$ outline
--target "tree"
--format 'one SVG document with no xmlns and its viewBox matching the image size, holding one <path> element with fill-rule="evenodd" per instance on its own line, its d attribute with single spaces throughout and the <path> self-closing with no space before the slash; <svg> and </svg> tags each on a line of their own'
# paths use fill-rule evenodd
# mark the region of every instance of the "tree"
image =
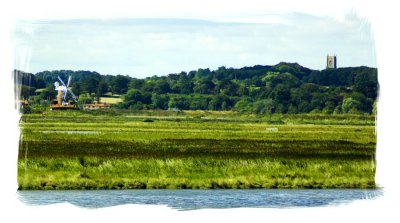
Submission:
<svg viewBox="0 0 400 223">
<path fill-rule="evenodd" d="M 83 82 L 83 86 L 82 86 L 84 91 L 90 94 L 95 93 L 98 87 L 99 81 L 99 80 L 94 77 L 90 77 L 86 79 Z"/>
<path fill-rule="evenodd" d="M 326 96 L 325 94 L 317 92 L 316 92 L 311 96 L 313 96 L 311 101 L 310 104 L 314 109 L 317 109 L 322 110 L 324 108 L 327 101 Z"/>
<path fill-rule="evenodd" d="M 238 87 L 237 91 L 237 95 L 242 96 L 247 96 L 249 95 L 249 91 L 246 85 L 242 84 Z"/>
<path fill-rule="evenodd" d="M 287 86 L 283 84 L 278 84 L 273 90 L 271 94 L 273 99 L 278 103 L 285 105 L 289 103 L 290 99 L 290 88 Z"/>
<path fill-rule="evenodd" d="M 142 92 L 136 89 L 132 89 L 128 91 L 126 95 L 124 95 L 123 100 L 124 102 L 128 107 L 135 104 L 139 102 L 142 102 L 143 98 L 143 96 Z"/>
<path fill-rule="evenodd" d="M 22 71 L 16 70 L 13 71 L 13 76 L 14 84 L 17 85 L 25 85 L 31 87 L 36 87 L 37 85 L 36 80 L 36 76 L 31 73 L 27 73 Z"/>
<path fill-rule="evenodd" d="M 19 97 L 22 99 L 28 99 L 30 95 L 31 96 L 35 94 L 35 92 L 36 88 L 27 86 L 28 85 L 19 85 Z"/>
<path fill-rule="evenodd" d="M 260 100 L 253 103 L 253 109 L 252 111 L 258 114 L 264 114 L 269 115 L 269 119 L 271 119 L 272 115 L 275 111 L 277 106 L 276 102 L 275 102 L 271 99 L 263 99 L 265 100 Z"/>
<path fill-rule="evenodd" d="M 36 88 L 39 89 L 46 88 L 46 84 L 44 80 L 41 78 L 36 78 Z"/>
<path fill-rule="evenodd" d="M 77 95 L 79 96 L 82 92 L 83 94 L 83 88 L 81 83 L 79 82 L 72 82 L 71 87 L 72 91 Z M 52 86 L 54 85 L 52 84 L 51 84 Z"/>
<path fill-rule="evenodd" d="M 131 89 L 141 89 L 145 81 L 142 79 L 133 78 L 128 84 L 128 88 Z"/>
<path fill-rule="evenodd" d="M 194 86 L 190 78 L 186 73 L 187 72 L 181 72 L 179 75 L 179 76 L 178 80 L 174 81 L 171 82 L 170 87 L 172 91 L 172 92 L 177 93 L 184 94 L 188 94 L 193 93 L 193 88 Z"/>
<path fill-rule="evenodd" d="M 165 94 L 171 92 L 170 86 L 169 85 L 167 81 L 165 80 L 167 79 L 158 79 L 160 80 L 156 80 L 154 84 L 154 88 L 153 92 L 160 94 Z"/>
<path fill-rule="evenodd" d="M 327 101 L 325 104 L 325 106 L 322 111 L 322 113 L 327 114 L 331 114 L 333 113 L 335 109 L 335 105 L 334 102 L 330 101 Z"/>
<path fill-rule="evenodd" d="M 376 79 L 376 75 L 373 74 L 375 73 L 366 72 L 368 71 L 362 71 L 364 72 L 357 73 L 354 79 L 354 90 L 363 93 L 365 96 L 370 98 L 374 100 L 376 99 L 377 95 L 378 84 Z"/>
<path fill-rule="evenodd" d="M 55 87 L 51 87 L 51 84 L 49 88 L 49 86 L 38 95 L 38 100 L 51 100 L 55 98 L 56 97 L 56 93 L 57 93 L 54 88 Z"/>
<path fill-rule="evenodd" d="M 246 112 L 251 111 L 251 105 L 252 105 L 250 100 L 248 99 L 250 98 L 245 97 L 241 99 L 237 102 L 236 103 L 234 107 L 236 111 L 242 112 Z"/>
<path fill-rule="evenodd" d="M 249 96 L 250 96 L 254 99 L 258 96 L 261 91 L 261 87 L 253 86 L 249 86 L 248 88 L 249 92 Z"/>
<path fill-rule="evenodd" d="M 359 112 L 362 105 L 362 103 L 350 97 L 343 99 L 342 108 L 342 112 L 347 113 L 355 113 Z"/>
<path fill-rule="evenodd" d="M 169 96 L 165 94 L 161 95 L 154 93 L 153 93 L 151 98 L 152 104 L 156 109 L 161 109 L 165 110 L 168 109 Z"/>
<path fill-rule="evenodd" d="M 289 88 L 297 87 L 300 83 L 299 79 L 297 78 L 293 75 L 289 73 L 282 73 L 272 72 L 268 72 L 262 79 L 262 81 L 266 83 L 266 85 L 269 85 L 273 88 L 279 84 L 281 84 Z"/>
<path fill-rule="evenodd" d="M 172 95 L 174 96 L 170 96 L 170 101 L 169 99 L 168 105 L 169 109 L 178 109 L 182 110 L 190 108 L 189 107 L 189 99 L 188 101 L 187 97 L 179 95 Z"/>
<path fill-rule="evenodd" d="M 152 93 L 157 91 L 155 91 L 156 85 L 155 80 L 149 79 L 147 79 L 147 81 L 146 79 L 142 85 L 141 89 L 143 92 L 147 92 Z"/>
<path fill-rule="evenodd" d="M 236 93 L 239 87 L 236 83 L 232 81 L 227 79 L 224 79 L 220 81 L 217 83 L 218 90 L 219 89 L 221 94 L 232 96 L 236 95 Z"/>
<path fill-rule="evenodd" d="M 215 84 L 212 81 L 210 77 L 205 77 L 207 78 L 201 78 L 197 79 L 194 83 L 194 93 L 203 94 L 209 94 L 213 93 L 213 89 L 215 88 Z"/>
<path fill-rule="evenodd" d="M 209 68 L 205 69 L 198 69 L 195 73 L 195 78 L 198 79 L 208 76 L 212 73 L 211 72 Z"/>
<path fill-rule="evenodd" d="M 372 112 L 373 100 L 364 96 L 362 93 L 358 92 L 353 92 L 348 96 L 351 98 L 359 102 L 360 102 L 360 104 L 358 108 L 359 111 L 365 112 L 369 113 Z"/>
<path fill-rule="evenodd" d="M 127 76 L 117 75 L 112 81 L 110 85 L 111 90 L 113 94 L 125 94 L 128 90 L 128 84 L 130 81 L 130 80 Z"/>
<path fill-rule="evenodd" d="M 108 92 L 109 85 L 108 87 L 108 85 L 105 81 L 101 80 L 99 81 L 101 82 L 99 82 L 97 87 L 96 94 L 97 97 L 101 97 L 103 95 Z"/>
<path fill-rule="evenodd" d="M 93 103 L 93 98 L 88 94 L 81 94 L 78 99 L 78 104 L 82 105 L 83 104 L 89 104 Z"/>
<path fill-rule="evenodd" d="M 310 112 L 313 108 L 310 105 L 308 101 L 300 101 L 297 107 L 298 107 L 298 113 L 306 113 Z"/>
<path fill-rule="evenodd" d="M 213 95 L 211 98 L 210 102 L 209 103 L 209 107 L 208 105 L 209 110 L 226 110 L 231 108 L 232 106 L 233 108 L 233 103 L 228 96 L 224 95 Z"/>
<path fill-rule="evenodd" d="M 191 98 L 189 108 L 193 110 L 207 110 L 210 101 L 210 97 L 208 96 L 196 94 Z"/>
</svg>

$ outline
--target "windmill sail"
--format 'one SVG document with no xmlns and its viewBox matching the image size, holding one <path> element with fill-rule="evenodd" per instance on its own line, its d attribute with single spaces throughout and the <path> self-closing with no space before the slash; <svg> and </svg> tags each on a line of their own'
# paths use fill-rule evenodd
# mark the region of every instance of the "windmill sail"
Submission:
<svg viewBox="0 0 400 223">
<path fill-rule="evenodd" d="M 63 98 L 65 102 L 67 96 L 68 90 L 66 87 L 65 90 L 63 94 L 64 94 L 64 97 Z"/>
<path fill-rule="evenodd" d="M 69 76 L 68 81 L 66 87 L 68 88 L 71 80 L 71 76 Z"/>
<path fill-rule="evenodd" d="M 58 78 L 62 85 L 65 87 L 65 84 L 59 76 L 58 77 Z"/>
</svg>

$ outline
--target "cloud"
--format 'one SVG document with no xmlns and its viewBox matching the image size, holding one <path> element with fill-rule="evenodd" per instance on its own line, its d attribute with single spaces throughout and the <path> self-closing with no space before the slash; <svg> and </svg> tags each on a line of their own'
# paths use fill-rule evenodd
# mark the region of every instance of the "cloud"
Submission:
<svg viewBox="0 0 400 223">
<path fill-rule="evenodd" d="M 108 20 L 70 20 L 35 22 L 20 22 L 14 34 L 17 45 L 28 47 L 31 53 L 31 59 L 27 71 L 35 72 L 54 69 L 95 70 L 101 73 L 110 74 L 127 74 L 138 77 L 159 75 L 208 67 L 214 69 L 223 65 L 230 67 L 251 66 L 257 64 L 274 64 L 281 61 L 296 62 L 315 69 L 323 69 L 326 53 L 337 53 L 339 60 L 339 66 L 357 66 L 361 65 L 376 66 L 373 37 L 369 23 L 353 15 L 349 15 L 342 21 L 331 18 L 294 13 L 288 14 L 258 15 L 251 17 L 234 17 L 229 21 L 213 21 L 182 19 L 130 19 Z"/>
</svg>

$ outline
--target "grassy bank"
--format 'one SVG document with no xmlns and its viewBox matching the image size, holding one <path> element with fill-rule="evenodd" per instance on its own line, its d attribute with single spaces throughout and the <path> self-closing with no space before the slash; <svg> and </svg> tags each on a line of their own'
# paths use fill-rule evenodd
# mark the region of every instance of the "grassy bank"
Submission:
<svg viewBox="0 0 400 223">
<path fill-rule="evenodd" d="M 18 168 L 18 183 L 20 189 L 106 189 L 151 188 L 375 188 L 375 136 L 374 116 L 365 116 L 289 115 L 276 115 L 269 117 L 229 112 L 208 112 L 196 111 L 184 112 L 148 111 L 137 113 L 129 113 L 110 111 L 103 114 L 96 112 L 56 112 L 37 115 L 24 115 L 21 122 L 22 140 L 20 146 Z"/>
</svg>

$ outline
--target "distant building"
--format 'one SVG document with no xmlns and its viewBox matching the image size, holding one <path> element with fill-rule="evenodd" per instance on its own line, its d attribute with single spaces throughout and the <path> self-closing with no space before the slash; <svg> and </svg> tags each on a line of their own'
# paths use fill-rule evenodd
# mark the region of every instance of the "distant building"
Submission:
<svg viewBox="0 0 400 223">
<path fill-rule="evenodd" d="M 327 70 L 329 68 L 336 69 L 337 67 L 337 59 L 336 55 L 332 56 L 331 57 L 328 53 L 326 61 L 327 62 L 326 65 Z"/>
</svg>

